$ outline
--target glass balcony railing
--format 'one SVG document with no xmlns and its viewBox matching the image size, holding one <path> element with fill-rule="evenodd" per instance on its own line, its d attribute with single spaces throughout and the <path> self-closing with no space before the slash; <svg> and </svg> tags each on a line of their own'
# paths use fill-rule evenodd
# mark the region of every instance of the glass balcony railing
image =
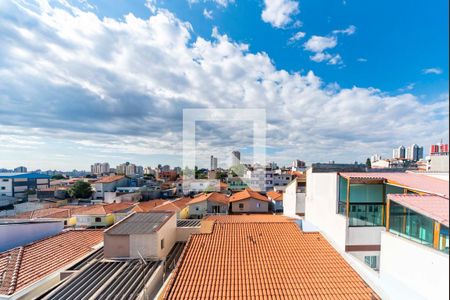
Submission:
<svg viewBox="0 0 450 300">
<path fill-rule="evenodd" d="M 354 227 L 362 227 L 379 226 L 383 226 L 384 212 L 384 203 L 351 203 L 349 207 L 349 226 Z M 346 215 L 346 202 L 338 202 L 338 213 L 342 215 Z"/>
</svg>

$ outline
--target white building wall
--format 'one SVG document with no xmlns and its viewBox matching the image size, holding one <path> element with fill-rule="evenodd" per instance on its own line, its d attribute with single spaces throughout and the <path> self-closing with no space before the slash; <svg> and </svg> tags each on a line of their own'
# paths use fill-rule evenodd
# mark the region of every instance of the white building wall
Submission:
<svg viewBox="0 0 450 300">
<path fill-rule="evenodd" d="M 334 243 L 336 247 L 343 251 L 345 250 L 347 229 L 347 218 L 337 213 L 338 189 L 338 178 L 337 173 L 313 173 L 310 168 L 307 172 L 307 191 L 305 205 L 305 220 L 318 227 L 323 234 Z"/>
<path fill-rule="evenodd" d="M 448 255 L 427 247 L 389 233 L 383 232 L 381 236 L 380 279 L 383 288 L 390 297 L 387 299 L 430 300 L 449 300 L 449 257 Z"/>
<path fill-rule="evenodd" d="M 12 179 L 7 178 L 4 178 L 0 179 L 0 196 L 12 196 L 13 192 L 12 183 Z"/>
<path fill-rule="evenodd" d="M 381 245 L 381 232 L 385 232 L 385 227 L 348 227 L 348 232 L 347 245 Z"/>
<path fill-rule="evenodd" d="M 294 180 L 289 183 L 286 187 L 286 189 L 283 195 L 283 211 L 284 215 L 291 216 L 296 216 L 296 214 L 305 214 L 305 209 L 306 193 L 297 193 L 297 180 L 295 177 Z"/>
</svg>

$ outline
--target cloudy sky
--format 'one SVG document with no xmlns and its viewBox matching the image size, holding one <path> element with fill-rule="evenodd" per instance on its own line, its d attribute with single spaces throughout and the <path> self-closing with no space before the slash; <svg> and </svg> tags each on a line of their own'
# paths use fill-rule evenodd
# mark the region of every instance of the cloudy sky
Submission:
<svg viewBox="0 0 450 300">
<path fill-rule="evenodd" d="M 113 165 L 126 161 L 153 166 L 159 164 L 181 165 L 183 108 L 254 108 L 267 109 L 267 159 L 283 164 L 298 159 L 314 162 L 334 160 L 341 162 L 363 161 L 373 153 L 389 155 L 395 145 L 417 143 L 427 147 L 443 138 L 447 142 L 449 97 L 448 74 L 448 0 L 439 0 L 430 5 L 418 1 L 294 0 L 114 0 L 85 0 L 35 1 L 7 0 L 0 3 L 0 168 L 24 165 L 32 169 L 88 169 L 91 163 L 107 161 Z M 253 128 L 251 122 L 219 120 L 215 122 L 199 122 L 196 127 L 198 165 L 205 165 L 210 154 L 218 155 L 220 166 L 226 162 L 232 149 L 240 149 L 247 158 L 251 157 Z"/>
</svg>

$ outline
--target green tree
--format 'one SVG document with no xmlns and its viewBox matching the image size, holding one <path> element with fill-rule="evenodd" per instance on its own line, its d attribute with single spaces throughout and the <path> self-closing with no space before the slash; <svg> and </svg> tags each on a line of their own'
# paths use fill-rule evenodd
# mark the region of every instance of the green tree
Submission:
<svg viewBox="0 0 450 300">
<path fill-rule="evenodd" d="M 93 190 L 91 184 L 87 182 L 81 181 L 77 181 L 69 190 L 68 192 L 71 197 L 78 198 L 89 198 L 93 195 Z"/>
<path fill-rule="evenodd" d="M 50 178 L 53 180 L 60 180 L 65 179 L 64 175 L 60 174 L 55 174 L 57 175 L 54 175 Z"/>
<path fill-rule="evenodd" d="M 366 163 L 367 168 L 371 168 L 371 162 L 370 158 L 367 158 Z"/>
</svg>

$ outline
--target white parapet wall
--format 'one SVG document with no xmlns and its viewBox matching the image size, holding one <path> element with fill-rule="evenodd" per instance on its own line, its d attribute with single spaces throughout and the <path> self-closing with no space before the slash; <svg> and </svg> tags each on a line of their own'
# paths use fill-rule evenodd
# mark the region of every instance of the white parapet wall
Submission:
<svg viewBox="0 0 450 300">
<path fill-rule="evenodd" d="M 347 234 L 347 218 L 337 213 L 337 203 L 338 191 L 337 187 L 338 183 L 337 180 L 338 178 L 337 173 L 312 173 L 310 168 L 307 174 L 307 185 L 308 189 L 305 204 L 305 220 L 317 226 L 320 232 L 333 242 L 339 249 L 343 251 L 345 250 Z"/>
<path fill-rule="evenodd" d="M 421 300 L 427 299 L 432 300 L 449 300 L 449 256 L 431 248 L 392 234 L 384 231 L 381 235 L 380 279 L 383 288 L 392 300 L 396 299 Z"/>
</svg>

